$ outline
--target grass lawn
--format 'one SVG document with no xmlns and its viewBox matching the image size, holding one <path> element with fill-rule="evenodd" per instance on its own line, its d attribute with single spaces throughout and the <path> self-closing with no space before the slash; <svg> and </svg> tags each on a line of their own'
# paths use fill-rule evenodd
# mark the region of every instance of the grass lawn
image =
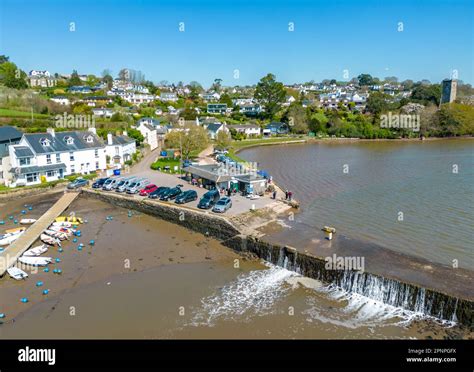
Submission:
<svg viewBox="0 0 474 372">
<path fill-rule="evenodd" d="M 174 167 L 177 166 L 179 167 L 180 163 L 180 159 L 170 158 L 159 158 L 156 162 L 152 163 L 151 168 L 151 169 L 155 170 L 159 170 L 163 172 L 170 173 L 179 173 L 174 171 Z M 166 171 L 165 172 L 164 167 L 169 166 L 170 170 L 171 171 Z"/>
<path fill-rule="evenodd" d="M 10 109 L 1 109 L 0 107 L 0 117 L 12 117 L 27 118 L 31 118 L 31 112 L 14 110 Z M 49 114 L 45 114 L 33 113 L 33 117 L 35 118 L 42 119 L 49 119 L 50 115 Z"/>
<path fill-rule="evenodd" d="M 241 149 L 254 146 L 275 144 L 288 143 L 303 141 L 307 139 L 307 137 L 271 137 L 267 139 L 260 138 L 262 139 L 250 139 L 238 141 L 233 141 L 229 150 L 227 156 L 236 161 L 241 162 L 245 161 L 236 154 Z"/>
</svg>

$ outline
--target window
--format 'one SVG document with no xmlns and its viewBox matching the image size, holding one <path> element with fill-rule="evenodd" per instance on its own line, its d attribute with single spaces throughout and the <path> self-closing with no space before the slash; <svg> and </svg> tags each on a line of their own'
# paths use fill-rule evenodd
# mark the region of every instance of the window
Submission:
<svg viewBox="0 0 474 372">
<path fill-rule="evenodd" d="M 3 171 L 0 171 L 0 179 L 3 179 L 4 178 L 3 173 L 4 175 Z"/>
<path fill-rule="evenodd" d="M 30 165 L 31 161 L 31 158 L 27 157 L 29 158 L 20 158 L 19 161 L 20 166 Z"/>
<path fill-rule="evenodd" d="M 52 164 L 51 158 L 51 154 L 47 154 L 46 157 L 47 164 Z"/>
<path fill-rule="evenodd" d="M 99 151 L 97 148 L 95 151 L 95 158 L 98 158 L 99 156 Z"/>
<path fill-rule="evenodd" d="M 38 180 L 38 176 L 37 173 L 30 173 L 32 174 L 27 174 L 26 177 L 28 183 L 36 182 Z"/>
<path fill-rule="evenodd" d="M 52 170 L 53 171 L 47 171 L 47 177 L 52 177 L 56 175 L 56 171 Z"/>
<path fill-rule="evenodd" d="M 74 174 L 75 173 L 75 169 L 74 165 L 71 165 L 71 174 Z"/>
<path fill-rule="evenodd" d="M 93 137 L 89 135 L 86 139 L 87 143 L 92 143 L 93 141 Z"/>
<path fill-rule="evenodd" d="M 56 155 L 56 163 L 60 163 L 61 162 L 60 155 L 58 152 Z"/>
<path fill-rule="evenodd" d="M 70 161 L 74 161 L 75 160 L 74 157 L 74 153 L 72 152 L 69 153 Z"/>
<path fill-rule="evenodd" d="M 115 154 L 118 155 L 119 155 L 119 148 L 117 145 L 115 148 Z"/>
<path fill-rule="evenodd" d="M 99 168 L 99 162 L 96 162 L 95 165 L 97 171 Z"/>
<path fill-rule="evenodd" d="M 64 139 L 68 145 L 72 145 L 74 143 L 74 139 L 72 137 L 68 136 L 67 135 Z"/>
<path fill-rule="evenodd" d="M 49 140 L 45 138 L 41 138 L 40 140 L 40 144 L 43 146 L 49 146 L 50 142 Z"/>
</svg>

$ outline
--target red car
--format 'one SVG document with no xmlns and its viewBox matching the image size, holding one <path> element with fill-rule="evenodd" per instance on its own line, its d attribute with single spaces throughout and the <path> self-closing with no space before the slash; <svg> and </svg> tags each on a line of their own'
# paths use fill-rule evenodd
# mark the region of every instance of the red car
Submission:
<svg viewBox="0 0 474 372">
<path fill-rule="evenodd" d="M 151 192 L 155 191 L 158 187 L 154 184 L 150 184 L 143 188 L 144 189 L 140 190 L 139 195 L 142 196 L 148 196 Z"/>
</svg>

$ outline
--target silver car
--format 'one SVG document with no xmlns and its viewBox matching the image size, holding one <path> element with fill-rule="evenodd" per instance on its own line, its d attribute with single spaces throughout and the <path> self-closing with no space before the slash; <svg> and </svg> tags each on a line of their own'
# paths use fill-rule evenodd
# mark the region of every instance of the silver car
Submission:
<svg viewBox="0 0 474 372">
<path fill-rule="evenodd" d="M 224 197 L 220 199 L 219 199 L 212 209 L 213 212 L 219 213 L 223 213 L 230 209 L 232 206 L 232 202 L 230 198 L 228 197 Z"/>
</svg>

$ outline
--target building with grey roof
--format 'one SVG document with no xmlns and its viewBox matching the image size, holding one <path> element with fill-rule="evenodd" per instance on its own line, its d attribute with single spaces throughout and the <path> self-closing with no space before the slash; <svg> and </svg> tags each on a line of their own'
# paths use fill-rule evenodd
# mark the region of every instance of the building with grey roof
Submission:
<svg viewBox="0 0 474 372">
<path fill-rule="evenodd" d="M 11 168 L 9 150 L 9 145 L 14 145 L 19 143 L 23 134 L 23 133 L 11 126 L 1 126 L 0 129 L 0 184 L 4 184 L 9 182 L 10 176 L 9 169 Z"/>
</svg>

